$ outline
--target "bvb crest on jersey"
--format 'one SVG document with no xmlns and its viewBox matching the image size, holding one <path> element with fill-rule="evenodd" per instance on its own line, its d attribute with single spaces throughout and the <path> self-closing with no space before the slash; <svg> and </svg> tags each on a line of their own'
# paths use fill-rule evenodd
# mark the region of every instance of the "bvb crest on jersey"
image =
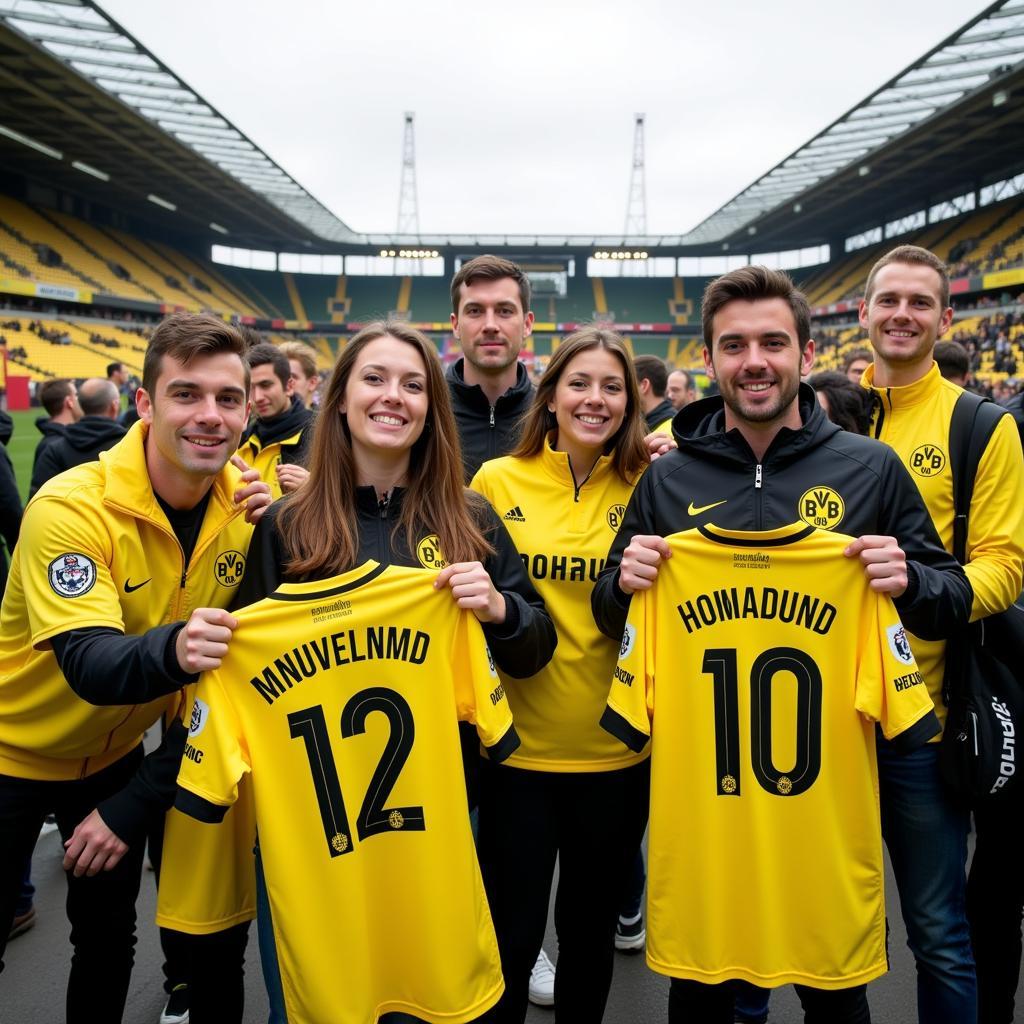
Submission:
<svg viewBox="0 0 1024 1024">
<path fill-rule="evenodd" d="M 614 504 L 608 509 L 606 517 L 608 524 L 613 531 L 618 532 L 623 520 L 625 513 L 627 507 L 623 504 Z"/>
<path fill-rule="evenodd" d="M 936 444 L 926 444 L 914 449 L 909 459 L 909 466 L 913 472 L 922 477 L 932 477 L 941 472 L 946 467 L 946 457 L 944 453 Z"/>
<path fill-rule="evenodd" d="M 801 519 L 810 525 L 822 529 L 833 529 L 839 525 L 845 514 L 845 504 L 839 493 L 832 488 L 824 485 L 819 485 L 806 490 L 799 499 L 798 514 Z"/>
<path fill-rule="evenodd" d="M 349 847 L 349 837 L 343 833 L 337 833 L 331 838 L 330 842 L 333 849 L 340 853 L 344 853 Z"/>
<path fill-rule="evenodd" d="M 221 585 L 227 587 L 237 586 L 241 581 L 245 566 L 245 556 L 237 550 L 229 550 L 220 553 L 215 561 L 214 568 L 215 579 Z"/>
<path fill-rule="evenodd" d="M 448 564 L 440 549 L 439 537 L 433 534 L 421 539 L 418 543 L 416 549 L 417 558 L 422 566 L 429 569 L 442 569 Z"/>
<path fill-rule="evenodd" d="M 51 587 L 58 595 L 68 598 L 79 597 L 90 591 L 96 581 L 96 572 L 95 565 L 91 559 L 81 553 L 66 553 L 53 560 L 48 567 L 48 576 Z"/>
</svg>

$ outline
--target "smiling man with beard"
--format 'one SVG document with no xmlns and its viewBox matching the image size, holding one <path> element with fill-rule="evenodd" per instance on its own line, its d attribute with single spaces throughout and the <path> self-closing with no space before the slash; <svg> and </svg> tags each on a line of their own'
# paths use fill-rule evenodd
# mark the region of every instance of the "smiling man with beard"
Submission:
<svg viewBox="0 0 1024 1024">
<path fill-rule="evenodd" d="M 970 611 L 971 587 L 956 561 L 944 550 L 910 475 L 892 451 L 875 441 L 843 431 L 828 420 L 803 378 L 812 369 L 814 352 L 807 301 L 786 274 L 755 265 L 732 271 L 708 285 L 702 304 L 705 365 L 720 394 L 686 406 L 672 422 L 678 449 L 661 456 L 639 481 L 592 597 L 592 609 L 602 633 L 620 639 L 632 593 L 650 588 L 670 550 L 664 537 L 710 523 L 727 530 L 761 531 L 777 529 L 801 520 L 813 527 L 837 531 L 853 538 L 843 554 L 860 560 L 873 590 L 891 595 L 904 623 L 918 635 L 937 638 L 963 626 Z M 863 985 L 846 990 L 799 992 L 835 1021 L 868 1020 Z M 685 1002 L 714 998 L 709 993 L 680 988 L 673 979 L 673 997 Z M 722 997 L 731 1002 L 732 993 L 723 990 Z"/>
</svg>

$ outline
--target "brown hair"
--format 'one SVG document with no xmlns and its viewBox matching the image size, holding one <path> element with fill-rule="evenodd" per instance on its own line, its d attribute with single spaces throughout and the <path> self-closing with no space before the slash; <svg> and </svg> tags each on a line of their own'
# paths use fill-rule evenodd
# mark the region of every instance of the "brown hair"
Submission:
<svg viewBox="0 0 1024 1024">
<path fill-rule="evenodd" d="M 916 245 L 906 244 L 897 247 L 887 253 L 876 262 L 869 273 L 865 286 L 864 295 L 864 303 L 869 303 L 877 273 L 885 266 L 895 263 L 927 266 L 936 271 L 940 280 L 940 304 L 942 309 L 949 307 L 950 295 L 949 273 L 945 263 L 929 250 Z"/>
<path fill-rule="evenodd" d="M 646 379 L 650 381 L 653 397 L 663 398 L 666 392 L 668 373 L 668 369 L 664 361 L 657 356 L 646 354 L 633 357 L 633 365 L 638 381 Z"/>
<path fill-rule="evenodd" d="M 452 280 L 451 285 L 451 296 L 453 312 L 458 317 L 461 285 L 471 284 L 479 280 L 499 280 L 505 278 L 511 278 L 518 284 L 523 314 L 529 311 L 531 299 L 531 286 L 527 275 L 517 264 L 496 255 L 485 254 L 474 258 L 463 264 Z"/>
<path fill-rule="evenodd" d="M 244 385 L 247 393 L 250 385 L 249 367 L 245 360 L 246 346 L 243 336 L 236 327 L 209 314 L 182 312 L 169 315 L 154 330 L 144 357 L 142 386 L 152 398 L 162 367 L 163 356 L 168 355 L 186 366 L 197 357 L 228 352 L 238 355 L 244 372 Z"/>
<path fill-rule="evenodd" d="M 251 370 L 263 365 L 270 365 L 274 374 L 279 379 L 283 388 L 287 389 L 291 371 L 287 356 L 276 346 L 270 343 L 264 342 L 250 347 L 244 359 Z"/>
<path fill-rule="evenodd" d="M 424 430 L 410 451 L 409 477 L 398 526 L 403 527 L 410 551 L 415 549 L 418 531 L 426 530 L 438 536 L 439 546 L 449 563 L 482 559 L 494 552 L 472 513 L 483 509 L 484 500 L 463 488 L 463 468 L 456 426 L 438 352 L 421 332 L 395 321 L 379 321 L 369 324 L 352 337 L 338 358 L 319 413 L 308 456 L 309 480 L 284 500 L 279 529 L 288 558 L 287 574 L 316 579 L 352 569 L 359 553 L 356 531 L 356 469 L 346 417 L 340 411 L 353 368 L 362 350 L 373 341 L 390 336 L 415 348 L 423 359 L 427 380 L 428 409 Z"/>
<path fill-rule="evenodd" d="M 802 353 L 810 339 L 810 310 L 806 297 L 796 286 L 788 274 L 759 265 L 750 265 L 733 270 L 711 282 L 705 290 L 702 302 L 701 311 L 704 344 L 710 352 L 713 346 L 713 317 L 726 305 L 734 300 L 751 301 L 775 298 L 781 298 L 790 306 L 796 326 L 798 343 Z"/>
<path fill-rule="evenodd" d="M 38 393 L 39 401 L 51 417 L 59 414 L 67 397 L 71 395 L 73 382 L 67 378 L 58 378 L 45 381 L 39 388 Z"/>
<path fill-rule="evenodd" d="M 304 375 L 307 379 L 318 375 L 318 370 L 315 350 L 309 345 L 299 341 L 288 341 L 279 345 L 279 349 L 288 360 L 295 359 L 300 365 Z"/>
<path fill-rule="evenodd" d="M 594 326 L 585 326 L 565 338 L 552 356 L 538 384 L 531 407 L 524 416 L 520 441 L 512 456 L 525 459 L 542 452 L 549 433 L 556 428 L 555 416 L 548 409 L 562 374 L 572 359 L 582 352 L 598 348 L 611 352 L 622 364 L 627 397 L 627 404 L 623 422 L 609 442 L 614 470 L 628 484 L 633 484 L 650 461 L 644 441 L 645 425 L 642 415 L 638 383 L 631 358 L 620 336 L 611 330 Z"/>
</svg>

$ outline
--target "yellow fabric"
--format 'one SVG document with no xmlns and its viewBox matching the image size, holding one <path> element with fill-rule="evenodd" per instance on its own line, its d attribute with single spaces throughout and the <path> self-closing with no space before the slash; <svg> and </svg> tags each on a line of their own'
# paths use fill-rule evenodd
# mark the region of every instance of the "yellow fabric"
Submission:
<svg viewBox="0 0 1024 1024">
<path fill-rule="evenodd" d="M 246 775 L 252 787 L 288 1020 L 364 1024 L 389 1011 L 404 1011 L 426 1021 L 460 1022 L 475 1019 L 497 1001 L 503 988 L 500 963 L 470 827 L 456 719 L 475 721 L 482 742 L 489 747 L 509 737 L 512 717 L 476 619 L 433 586 L 434 570 L 388 567 L 369 562 L 350 572 L 321 582 L 284 585 L 274 595 L 241 611 L 231 647 L 220 669 L 202 677 L 178 784 L 206 807 L 232 804 Z M 376 653 L 370 633 L 383 637 Z"/>
<path fill-rule="evenodd" d="M 672 551 L 651 590 L 634 595 L 608 702 L 609 713 L 653 741 L 647 918 L 647 961 L 659 973 L 714 984 L 734 977 L 770 987 L 793 983 L 836 989 L 870 981 L 886 971 L 883 883 L 874 720 L 891 739 L 933 710 L 891 600 L 870 590 L 859 563 L 841 554 L 852 538 L 799 525 L 761 534 L 715 531 L 723 544 L 692 530 L 666 537 Z M 793 659 L 813 663 L 820 675 L 820 713 L 800 694 Z M 753 613 L 765 600 L 778 602 L 775 617 Z M 735 601 L 739 621 L 730 621 L 725 610 Z M 782 621 L 796 601 L 797 616 Z"/>
<path fill-rule="evenodd" d="M 634 486 L 624 483 L 612 467 L 610 457 L 602 457 L 577 493 L 567 454 L 546 446 L 541 454 L 525 459 L 506 457 L 486 462 L 469 485 L 487 498 L 503 520 L 554 623 L 558 639 L 553 658 L 540 673 L 525 680 L 502 676 L 522 743 L 506 764 L 524 769 L 564 772 L 612 770 L 638 763 L 647 755 L 634 755 L 598 726 L 606 696 L 606 684 L 616 660 L 616 644 L 598 631 L 591 612 L 590 594 L 620 525 Z"/>
<path fill-rule="evenodd" d="M 0 616 L 0 773 L 31 779 L 66 780 L 93 774 L 130 752 L 168 704 L 166 698 L 139 706 L 96 707 L 76 697 L 60 671 L 49 645 L 50 638 L 74 628 L 105 626 L 135 635 L 159 625 L 187 618 L 197 606 L 225 606 L 235 593 L 252 529 L 232 501 L 239 473 L 229 464 L 217 478 L 185 581 L 181 548 L 151 489 L 145 461 L 146 424 L 137 423 L 123 440 L 95 461 L 60 474 L 42 487 L 26 511 Z M 64 569 L 68 555 L 76 560 L 77 582 Z"/>
<path fill-rule="evenodd" d="M 295 434 L 263 446 L 255 432 L 239 448 L 237 454 L 241 456 L 250 467 L 259 471 L 260 479 L 269 485 L 273 500 L 277 500 L 284 495 L 276 471 L 277 466 L 281 463 L 283 446 L 292 446 L 298 444 L 302 436 L 302 430 L 298 430 Z"/>
<path fill-rule="evenodd" d="M 1024 463 L 1018 431 L 1012 417 L 1005 416 L 997 427 L 980 461 L 971 503 L 965 571 L 974 590 L 971 621 L 1006 609 L 1021 594 L 1024 553 Z M 951 552 L 953 537 L 953 494 L 949 455 L 949 429 L 954 406 L 963 389 L 942 377 L 935 363 L 921 379 L 904 387 L 877 388 L 873 383 L 875 364 L 868 366 L 861 381 L 877 395 L 880 402 L 874 410 L 872 435 L 896 450 L 920 491 L 944 547 Z M 941 720 L 947 714 L 942 697 L 945 641 L 925 641 L 912 636 L 912 646 Z"/>
<path fill-rule="evenodd" d="M 672 435 L 672 425 L 674 416 L 668 418 L 660 424 L 654 428 L 654 433 L 660 433 L 665 434 L 671 437 Z"/>
</svg>

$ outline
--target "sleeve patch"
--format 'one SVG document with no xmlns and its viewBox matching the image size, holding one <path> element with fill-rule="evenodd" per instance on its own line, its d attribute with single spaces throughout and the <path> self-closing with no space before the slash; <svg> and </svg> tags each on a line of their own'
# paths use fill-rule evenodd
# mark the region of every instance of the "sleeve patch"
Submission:
<svg viewBox="0 0 1024 1024">
<path fill-rule="evenodd" d="M 197 697 L 194 701 L 191 716 L 189 734 L 190 739 L 194 739 L 200 735 L 206 726 L 210 712 L 209 705 Z"/>
<path fill-rule="evenodd" d="M 902 624 L 897 623 L 888 627 L 886 633 L 888 644 L 891 652 L 896 659 L 902 663 L 908 665 L 914 663 L 914 657 L 907 636 L 906 631 Z"/>
<path fill-rule="evenodd" d="M 627 622 L 620 647 L 619 658 L 621 660 L 628 658 L 632 651 L 635 643 L 636 635 L 636 627 L 630 623 Z"/>
<path fill-rule="evenodd" d="M 82 596 L 90 591 L 96 582 L 96 566 L 90 558 L 80 553 L 65 553 L 52 561 L 48 568 L 48 577 L 50 585 L 54 592 L 65 598 L 74 598 Z"/>
</svg>

